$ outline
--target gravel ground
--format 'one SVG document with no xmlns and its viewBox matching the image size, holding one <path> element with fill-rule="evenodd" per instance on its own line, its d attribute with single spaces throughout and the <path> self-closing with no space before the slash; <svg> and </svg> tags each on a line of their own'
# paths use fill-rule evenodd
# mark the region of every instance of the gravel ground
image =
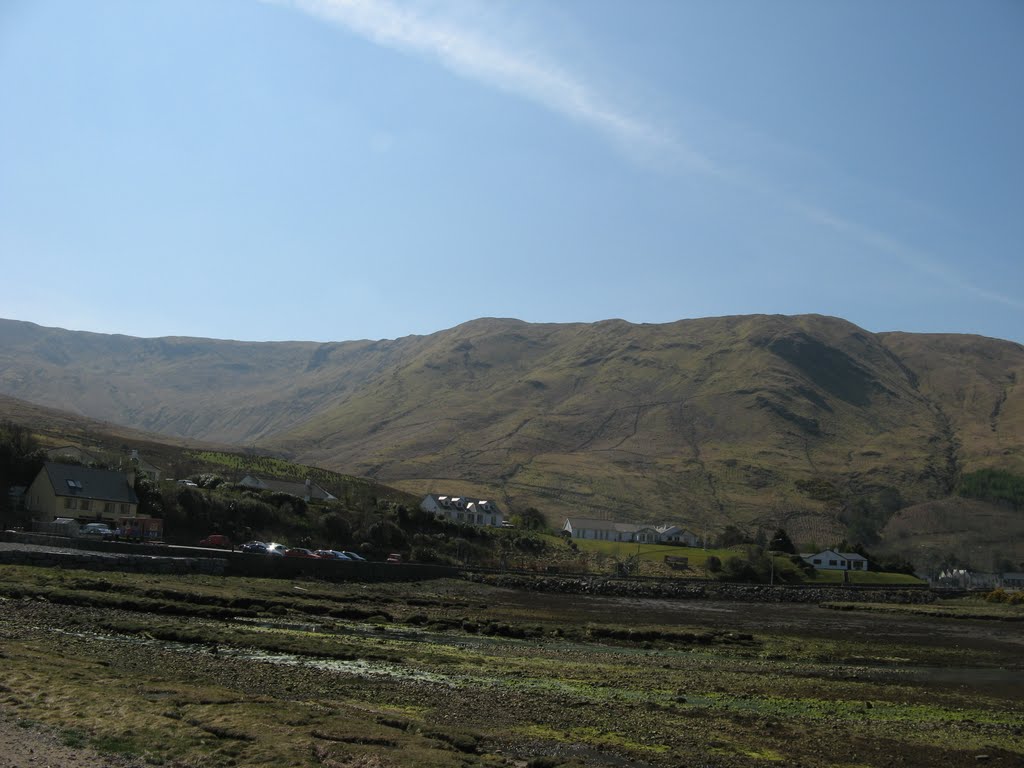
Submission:
<svg viewBox="0 0 1024 768">
<path fill-rule="evenodd" d="M 23 726 L 8 713 L 0 709 L 0 768 L 140 768 L 143 763 L 115 756 L 103 755 L 88 747 L 73 747 L 62 745 L 58 731 L 36 724 Z"/>
</svg>

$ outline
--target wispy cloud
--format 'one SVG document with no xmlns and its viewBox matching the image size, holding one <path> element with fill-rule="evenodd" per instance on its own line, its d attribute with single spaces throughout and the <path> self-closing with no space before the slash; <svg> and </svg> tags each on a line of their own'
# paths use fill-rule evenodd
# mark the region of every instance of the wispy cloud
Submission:
<svg viewBox="0 0 1024 768">
<path fill-rule="evenodd" d="M 766 199 L 818 225 L 826 227 L 867 248 L 895 258 L 917 270 L 976 297 L 1024 310 L 1023 301 L 974 285 L 939 260 L 874 229 L 855 222 L 838 213 L 800 199 L 772 184 L 715 159 L 693 147 L 676 131 L 663 130 L 650 121 L 617 105 L 613 100 L 562 65 L 536 52 L 512 49 L 501 42 L 451 22 L 437 13 L 427 14 L 407 5 L 400 6 L 389 0 L 261 0 L 270 3 L 292 7 L 307 14 L 338 25 L 376 44 L 435 59 L 457 74 L 515 94 L 602 133 L 630 153 L 656 158 L 659 167 L 699 173 Z"/>
<path fill-rule="evenodd" d="M 628 150 L 658 155 L 661 159 L 683 164 L 693 170 L 716 175 L 718 169 L 709 158 L 648 121 L 617 106 L 583 79 L 536 52 L 511 50 L 498 41 L 458 26 L 436 15 L 429 16 L 405 6 L 401 7 L 387 0 L 263 0 L 275 4 L 293 7 L 315 17 L 337 24 L 377 44 L 433 58 L 457 74 L 521 96 L 548 109 L 599 131 Z"/>
<path fill-rule="evenodd" d="M 965 279 L 954 270 L 924 252 L 909 246 L 882 232 L 854 222 L 823 208 L 792 198 L 785 200 L 786 206 L 806 219 L 837 232 L 878 252 L 895 258 L 901 262 L 954 288 L 982 299 L 1018 309 L 1024 310 L 1024 301 L 976 285 Z"/>
</svg>

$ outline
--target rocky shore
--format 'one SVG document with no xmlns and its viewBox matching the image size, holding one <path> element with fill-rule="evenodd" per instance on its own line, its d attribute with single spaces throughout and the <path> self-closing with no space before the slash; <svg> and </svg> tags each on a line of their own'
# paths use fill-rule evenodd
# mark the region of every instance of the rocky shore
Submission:
<svg viewBox="0 0 1024 768">
<path fill-rule="evenodd" d="M 919 604 L 935 602 L 936 596 L 930 590 L 921 588 L 881 588 L 838 586 L 779 585 L 775 586 L 708 582 L 666 581 L 647 581 L 593 577 L 566 577 L 468 573 L 464 576 L 471 581 L 504 588 L 542 592 L 661 599 L 704 599 L 752 602 L 787 603 L 857 602 Z"/>
</svg>

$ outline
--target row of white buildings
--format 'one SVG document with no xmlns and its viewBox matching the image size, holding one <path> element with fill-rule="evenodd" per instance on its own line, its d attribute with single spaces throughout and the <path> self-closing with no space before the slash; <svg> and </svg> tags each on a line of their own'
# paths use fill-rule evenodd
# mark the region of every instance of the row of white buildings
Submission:
<svg viewBox="0 0 1024 768">
<path fill-rule="evenodd" d="M 476 525 L 496 527 L 508 527 L 504 515 L 493 501 L 463 496 L 428 494 L 420 504 L 420 510 L 457 522 Z"/>
<path fill-rule="evenodd" d="M 573 517 L 565 519 L 562 530 L 573 538 L 636 543 L 669 543 L 698 547 L 700 541 L 697 535 L 677 525 L 664 524 L 660 525 L 625 523 L 602 519 Z M 496 527 L 510 527 L 504 514 L 493 501 L 465 496 L 429 494 L 421 501 L 420 510 L 459 523 Z"/>
</svg>

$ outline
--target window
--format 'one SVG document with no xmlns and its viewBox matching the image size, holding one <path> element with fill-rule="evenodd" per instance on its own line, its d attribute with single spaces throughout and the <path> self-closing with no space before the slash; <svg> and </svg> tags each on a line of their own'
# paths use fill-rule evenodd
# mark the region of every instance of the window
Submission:
<svg viewBox="0 0 1024 768">
<path fill-rule="evenodd" d="M 130 514 L 130 505 L 123 502 L 120 506 L 120 514 L 126 516 Z"/>
<path fill-rule="evenodd" d="M 66 497 L 64 499 L 64 508 L 73 510 L 77 508 L 77 499 Z"/>
<path fill-rule="evenodd" d="M 106 502 L 104 505 L 104 514 L 113 515 L 114 513 L 114 507 L 115 507 L 114 503 Z"/>
<path fill-rule="evenodd" d="M 820 558 L 817 558 L 813 560 L 813 564 L 816 565 L 821 565 L 822 561 Z"/>
<path fill-rule="evenodd" d="M 81 502 L 80 509 L 83 511 L 90 511 L 90 500 L 84 498 Z"/>
<path fill-rule="evenodd" d="M 829 565 L 831 566 L 835 566 L 837 565 L 837 561 L 833 559 L 829 560 Z"/>
</svg>

